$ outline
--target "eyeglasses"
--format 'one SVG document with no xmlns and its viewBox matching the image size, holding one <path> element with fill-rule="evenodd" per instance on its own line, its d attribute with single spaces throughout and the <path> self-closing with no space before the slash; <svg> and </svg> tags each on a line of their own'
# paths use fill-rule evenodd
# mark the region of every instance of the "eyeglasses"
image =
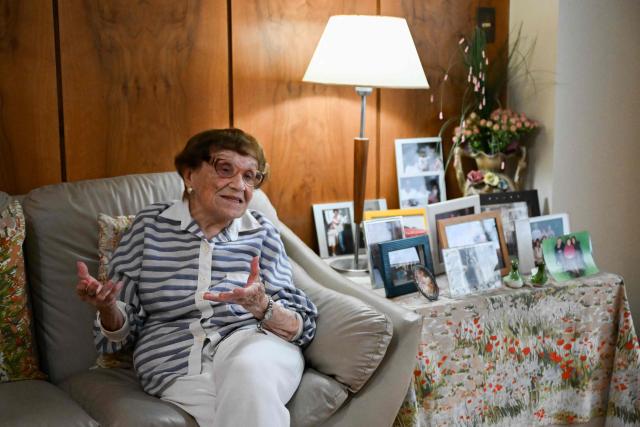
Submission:
<svg viewBox="0 0 640 427">
<path fill-rule="evenodd" d="M 219 177 L 227 179 L 235 176 L 241 172 L 243 181 L 248 187 L 256 188 L 260 186 L 264 180 L 265 174 L 257 170 L 249 169 L 242 170 L 237 167 L 230 161 L 226 159 L 213 157 L 207 161 L 214 169 L 216 173 Z"/>
</svg>

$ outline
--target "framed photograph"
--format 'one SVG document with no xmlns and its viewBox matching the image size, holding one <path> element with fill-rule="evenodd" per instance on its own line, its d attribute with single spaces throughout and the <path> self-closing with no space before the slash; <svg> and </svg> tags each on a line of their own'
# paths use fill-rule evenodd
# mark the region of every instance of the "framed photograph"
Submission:
<svg viewBox="0 0 640 427">
<path fill-rule="evenodd" d="M 353 202 L 336 202 L 338 203 L 313 204 L 313 211 L 319 249 L 319 255 L 323 258 L 327 258 L 341 255 L 354 254 L 353 229 Z"/>
<path fill-rule="evenodd" d="M 502 275 L 506 275 L 510 269 L 509 258 L 505 242 L 500 215 L 498 212 L 485 212 L 479 214 L 450 218 L 438 221 L 438 232 L 442 249 L 473 245 L 481 243 L 490 243 L 493 245 L 498 261 L 496 268 Z"/>
<path fill-rule="evenodd" d="M 364 210 L 365 212 L 370 211 L 377 211 L 386 210 L 387 208 L 387 203 L 385 198 L 380 198 L 382 199 L 369 199 L 365 200 L 364 205 Z"/>
<path fill-rule="evenodd" d="M 316 204 L 312 205 L 320 256 L 326 258 L 342 255 L 354 254 L 353 247 L 353 215 L 354 209 L 352 201 L 334 203 Z M 386 199 L 371 199 L 365 200 L 364 211 L 373 210 L 386 210 L 387 206 Z M 361 235 L 359 248 L 360 247 L 361 252 L 365 249 L 364 239 Z"/>
<path fill-rule="evenodd" d="M 467 246 L 463 246 L 443 249 L 443 254 L 449 286 L 450 298 L 457 298 L 474 293 L 498 288 L 502 285 L 500 273 L 497 267 L 499 262 L 498 256 L 492 243 L 488 242 Z"/>
<path fill-rule="evenodd" d="M 497 211 L 500 213 L 508 252 L 510 257 L 518 257 L 517 238 L 515 230 L 515 223 L 517 220 L 524 219 L 531 217 L 536 217 L 540 215 L 538 196 L 537 190 L 527 190 L 525 191 L 481 194 L 480 197 L 481 212 L 492 211 Z"/>
<path fill-rule="evenodd" d="M 380 256 L 379 243 L 400 239 L 404 239 L 403 221 L 402 217 L 392 217 L 363 221 L 364 233 L 367 251 L 371 284 L 374 289 L 382 288 L 384 284 L 381 271 L 381 260 Z"/>
<path fill-rule="evenodd" d="M 439 274 L 444 272 L 444 267 L 442 255 L 439 244 L 439 240 L 437 222 L 444 219 L 454 217 L 476 214 L 480 213 L 480 203 L 478 194 L 469 197 L 459 198 L 449 201 L 439 203 L 427 206 L 427 215 L 429 235 L 435 274 Z"/>
<path fill-rule="evenodd" d="M 403 219 L 404 235 L 407 238 L 427 234 L 427 229 L 426 212 L 425 208 L 414 208 L 412 209 L 396 209 L 390 210 L 368 211 L 364 213 L 364 220 L 397 216 L 401 216 Z"/>
<path fill-rule="evenodd" d="M 446 193 L 443 173 L 431 173 L 420 176 L 404 177 L 398 177 L 399 193 L 399 203 L 401 208 L 405 208 L 424 207 L 428 205 L 446 200 Z"/>
<path fill-rule="evenodd" d="M 599 270 L 595 264 L 592 254 L 591 238 L 588 232 L 584 231 L 545 239 L 542 244 L 544 259 L 548 270 L 555 279 L 560 282 L 579 277 L 587 276 L 598 273 Z"/>
<path fill-rule="evenodd" d="M 430 281 L 433 276 L 432 271 L 431 253 L 427 237 L 423 235 L 416 237 L 379 243 L 379 248 L 381 260 L 381 272 L 387 297 L 394 297 L 418 290 L 417 276 L 420 280 L 421 285 L 431 298 L 435 295 L 436 300 L 438 293 L 435 280 Z"/>
<path fill-rule="evenodd" d="M 430 270 L 417 264 L 414 268 L 414 281 L 416 282 L 416 286 L 419 292 L 430 301 L 434 301 L 438 299 L 439 295 L 439 287 L 437 283 L 435 275 L 432 270 Z"/>
<path fill-rule="evenodd" d="M 526 202 L 528 217 L 535 217 L 540 216 L 539 199 L 537 190 L 527 190 L 511 192 L 505 192 L 482 194 L 480 196 L 480 203 L 482 208 L 489 207 L 493 205 L 509 205 L 521 202 Z"/>
<path fill-rule="evenodd" d="M 442 145 L 440 137 L 431 137 L 427 138 L 395 139 L 396 159 L 396 164 L 398 176 L 412 176 L 421 175 L 427 173 L 438 173 L 443 172 L 444 167 L 442 151 Z"/>
<path fill-rule="evenodd" d="M 565 235 L 570 233 L 570 229 L 569 218 L 567 213 L 541 216 L 532 218 L 517 220 L 515 224 L 519 261 L 519 268 L 522 273 L 529 274 L 534 267 L 540 264 L 543 259 L 543 252 L 542 243 L 544 239 Z"/>
</svg>

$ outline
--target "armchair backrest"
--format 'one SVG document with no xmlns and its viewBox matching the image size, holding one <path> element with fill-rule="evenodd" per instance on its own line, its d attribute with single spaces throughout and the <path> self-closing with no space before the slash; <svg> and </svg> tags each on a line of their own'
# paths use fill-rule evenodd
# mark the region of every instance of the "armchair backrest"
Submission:
<svg viewBox="0 0 640 427">
<path fill-rule="evenodd" d="M 81 302 L 75 294 L 76 275 L 75 262 L 79 259 L 87 264 L 92 275 L 97 275 L 98 263 L 98 232 L 97 217 L 99 212 L 114 216 L 134 214 L 151 203 L 178 199 L 182 196 L 183 185 L 181 178 L 174 172 L 149 174 L 133 175 L 52 185 L 33 190 L 22 200 L 27 226 L 26 241 L 24 246 L 28 281 L 31 290 L 36 336 L 41 366 L 53 382 L 57 383 L 74 373 L 79 372 L 93 365 L 97 355 L 93 344 L 92 323 L 95 314 L 89 306 Z M 258 190 L 250 207 L 260 210 L 271 220 L 279 225 L 275 210 L 264 193 Z"/>
</svg>

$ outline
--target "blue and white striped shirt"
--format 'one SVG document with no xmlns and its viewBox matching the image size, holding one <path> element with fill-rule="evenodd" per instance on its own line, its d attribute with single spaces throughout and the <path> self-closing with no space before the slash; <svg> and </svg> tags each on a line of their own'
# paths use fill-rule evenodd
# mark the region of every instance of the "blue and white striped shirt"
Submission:
<svg viewBox="0 0 640 427">
<path fill-rule="evenodd" d="M 144 389 L 148 394 L 157 395 L 179 376 L 200 374 L 202 348 L 208 340 L 212 349 L 229 334 L 241 328 L 255 327 L 257 319 L 240 305 L 214 302 L 202 299 L 205 291 L 227 291 L 247 283 L 252 258 L 258 255 L 261 279 L 274 302 L 298 313 L 303 319 L 302 334 L 293 342 L 301 346 L 308 344 L 315 335 L 317 309 L 304 293 L 292 284 L 292 270 L 276 227 L 259 212 L 249 210 L 210 240 L 206 238 L 191 215 L 186 200 L 151 205 L 140 212 L 122 238 L 110 262 L 109 273 L 110 280 L 124 282 L 119 305 L 126 315 L 123 340 L 114 342 L 103 334 L 98 318 L 94 326 L 95 343 L 99 352 L 110 353 L 118 351 L 130 345 L 134 345 L 134 366 Z"/>
</svg>

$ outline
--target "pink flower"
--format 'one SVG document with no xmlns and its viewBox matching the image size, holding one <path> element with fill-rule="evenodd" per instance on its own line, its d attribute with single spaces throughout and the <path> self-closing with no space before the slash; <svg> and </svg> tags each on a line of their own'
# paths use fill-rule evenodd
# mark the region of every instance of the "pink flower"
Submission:
<svg viewBox="0 0 640 427">
<path fill-rule="evenodd" d="M 478 170 L 471 170 L 467 175 L 467 180 L 471 182 L 472 184 L 476 184 L 482 182 L 484 179 L 484 174 L 482 171 Z"/>
</svg>

